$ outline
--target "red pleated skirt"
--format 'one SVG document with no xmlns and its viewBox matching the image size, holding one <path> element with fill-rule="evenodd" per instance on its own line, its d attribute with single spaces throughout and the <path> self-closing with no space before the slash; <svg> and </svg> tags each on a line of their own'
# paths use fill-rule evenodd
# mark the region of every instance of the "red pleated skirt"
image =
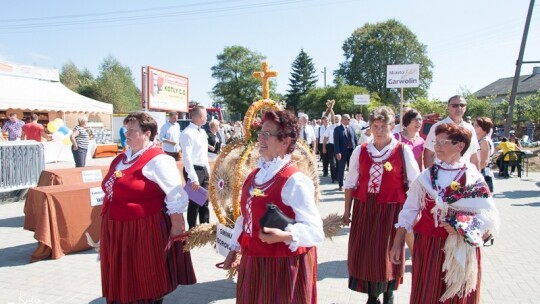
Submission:
<svg viewBox="0 0 540 304">
<path fill-rule="evenodd" d="M 355 199 L 353 210 L 349 240 L 348 253 L 349 288 L 355 291 L 365 293 L 372 295 L 378 295 L 384 292 L 396 290 L 403 281 L 404 267 L 404 263 L 397 265 L 393 264 L 389 258 L 389 254 L 396 231 L 393 225 L 397 222 L 399 214 L 403 206 L 402 204 L 385 204 L 377 203 L 377 194 L 368 194 L 368 202 L 361 202 Z M 403 250 L 401 259 L 403 260 L 404 251 Z"/>
<path fill-rule="evenodd" d="M 317 303 L 317 293 L 316 289 L 317 275 L 317 260 L 316 247 L 312 247 L 304 254 L 287 257 L 256 257 L 243 255 L 239 266 L 236 297 L 236 303 L 240 303 L 251 304 L 255 303 L 276 304 L 291 303 L 306 304 Z"/>
<path fill-rule="evenodd" d="M 103 217 L 101 231 L 100 254 L 101 264 L 102 292 L 108 303 L 147 303 L 161 298 L 172 291 L 179 285 L 187 285 L 196 283 L 195 273 L 192 264 L 190 253 L 183 252 L 182 242 L 176 242 L 169 250 L 165 250 L 169 235 L 171 224 L 169 215 L 164 211 L 137 220 L 123 221 L 110 220 L 107 213 Z"/>
<path fill-rule="evenodd" d="M 466 296 L 461 298 L 457 296 L 444 302 L 440 302 L 439 300 L 446 290 L 444 280 L 444 275 L 442 268 L 445 256 L 443 250 L 446 238 L 438 238 L 415 233 L 414 249 L 412 261 L 412 283 L 410 303 L 415 304 L 473 304 L 480 303 L 481 262 L 480 248 L 477 248 L 478 274 L 478 281 L 476 289 Z"/>
</svg>

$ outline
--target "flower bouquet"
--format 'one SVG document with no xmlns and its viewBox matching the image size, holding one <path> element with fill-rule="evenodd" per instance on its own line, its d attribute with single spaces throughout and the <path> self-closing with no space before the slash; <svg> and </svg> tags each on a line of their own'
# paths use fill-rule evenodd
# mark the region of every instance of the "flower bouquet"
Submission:
<svg viewBox="0 0 540 304">
<path fill-rule="evenodd" d="M 456 212 L 454 215 L 447 218 L 447 223 L 451 225 L 455 229 L 459 235 L 461 235 L 466 243 L 474 247 L 478 247 L 482 246 L 484 242 L 482 238 L 482 234 L 480 230 L 481 220 L 477 218 L 477 216 L 473 214 L 461 212 Z"/>
</svg>

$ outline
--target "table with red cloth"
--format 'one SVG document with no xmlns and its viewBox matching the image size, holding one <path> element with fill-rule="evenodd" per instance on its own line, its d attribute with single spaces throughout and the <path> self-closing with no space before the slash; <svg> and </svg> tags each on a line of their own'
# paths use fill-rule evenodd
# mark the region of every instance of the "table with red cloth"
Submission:
<svg viewBox="0 0 540 304">
<path fill-rule="evenodd" d="M 29 261 L 33 262 L 49 258 L 58 259 L 69 253 L 91 249 L 86 240 L 85 232 L 88 232 L 96 243 L 100 236 L 101 214 L 101 205 L 92 207 L 90 203 L 90 189 L 100 187 L 101 181 L 83 183 L 83 171 L 100 169 L 103 179 L 108 171 L 108 166 L 89 167 L 48 170 L 42 171 L 37 187 L 29 189 L 27 196 L 24 210 L 25 214 L 24 229 L 34 231 L 34 237 L 38 242 L 38 246 Z M 183 182 L 183 161 L 177 161 L 177 167 Z M 212 169 L 216 161 L 210 161 L 210 166 Z"/>
<path fill-rule="evenodd" d="M 38 246 L 29 260 L 33 262 L 48 258 L 58 259 L 69 253 L 86 250 L 91 248 L 86 239 L 84 232 L 88 232 L 95 241 L 99 240 L 101 220 L 101 205 L 91 206 L 91 188 L 100 187 L 101 182 L 66 185 L 44 186 L 29 189 L 24 209 L 25 216 L 23 229 L 34 231 L 34 237 L 38 242 Z"/>
<path fill-rule="evenodd" d="M 40 175 L 38 186 L 66 185 L 79 184 L 84 184 L 84 175 L 88 173 L 97 173 L 96 170 L 101 171 L 101 178 L 105 177 L 106 173 L 108 172 L 109 166 L 86 166 L 88 167 L 69 168 L 63 169 L 43 170 Z M 87 179 L 91 176 L 86 175 Z"/>
</svg>

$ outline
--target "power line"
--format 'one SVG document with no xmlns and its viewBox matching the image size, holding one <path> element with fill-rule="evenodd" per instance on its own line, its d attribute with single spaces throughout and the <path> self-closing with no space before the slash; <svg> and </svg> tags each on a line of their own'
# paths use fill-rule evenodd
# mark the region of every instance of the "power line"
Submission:
<svg viewBox="0 0 540 304">
<path fill-rule="evenodd" d="M 18 24 L 0 25 L 0 30 L 29 29 L 38 28 L 43 29 L 47 27 L 55 28 L 56 27 L 67 27 L 81 25 L 85 25 L 109 23 L 119 23 L 128 21 L 142 20 L 146 20 L 158 18 L 170 18 L 174 17 L 196 15 L 254 9 L 267 7 L 287 5 L 311 1 L 309 0 L 281 0 L 279 1 L 260 2 L 252 4 L 246 4 L 229 6 L 198 9 L 162 12 L 164 8 L 153 8 L 152 11 L 158 11 L 157 13 L 147 14 L 147 10 L 130 10 L 132 11 L 89 14 L 83 16 L 85 18 L 79 18 L 84 15 L 73 15 L 78 17 L 73 20 L 62 21 L 61 19 L 74 18 L 71 16 L 61 16 L 32 19 L 28 20 L 30 22 L 22 22 Z M 118 16 L 123 14 L 136 12 L 136 14 L 129 16 Z M 224 3 L 222 1 L 204 3 L 205 5 L 213 3 Z M 103 18 L 99 16 L 114 16 L 110 18 Z M 61 21 L 54 21 L 55 18 Z M 88 20 L 88 16 L 93 17 Z M 45 22 L 35 22 L 42 20 Z M 21 20 L 19 19 L 11 19 L 14 20 Z"/>
</svg>

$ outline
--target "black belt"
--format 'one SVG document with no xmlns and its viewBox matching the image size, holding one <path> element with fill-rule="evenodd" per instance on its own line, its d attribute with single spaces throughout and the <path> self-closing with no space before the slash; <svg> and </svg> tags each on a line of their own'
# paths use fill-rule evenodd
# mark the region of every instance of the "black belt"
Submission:
<svg viewBox="0 0 540 304">
<path fill-rule="evenodd" d="M 206 166 L 201 166 L 195 165 L 193 166 L 197 171 L 197 169 L 200 170 L 206 169 Z"/>
</svg>

